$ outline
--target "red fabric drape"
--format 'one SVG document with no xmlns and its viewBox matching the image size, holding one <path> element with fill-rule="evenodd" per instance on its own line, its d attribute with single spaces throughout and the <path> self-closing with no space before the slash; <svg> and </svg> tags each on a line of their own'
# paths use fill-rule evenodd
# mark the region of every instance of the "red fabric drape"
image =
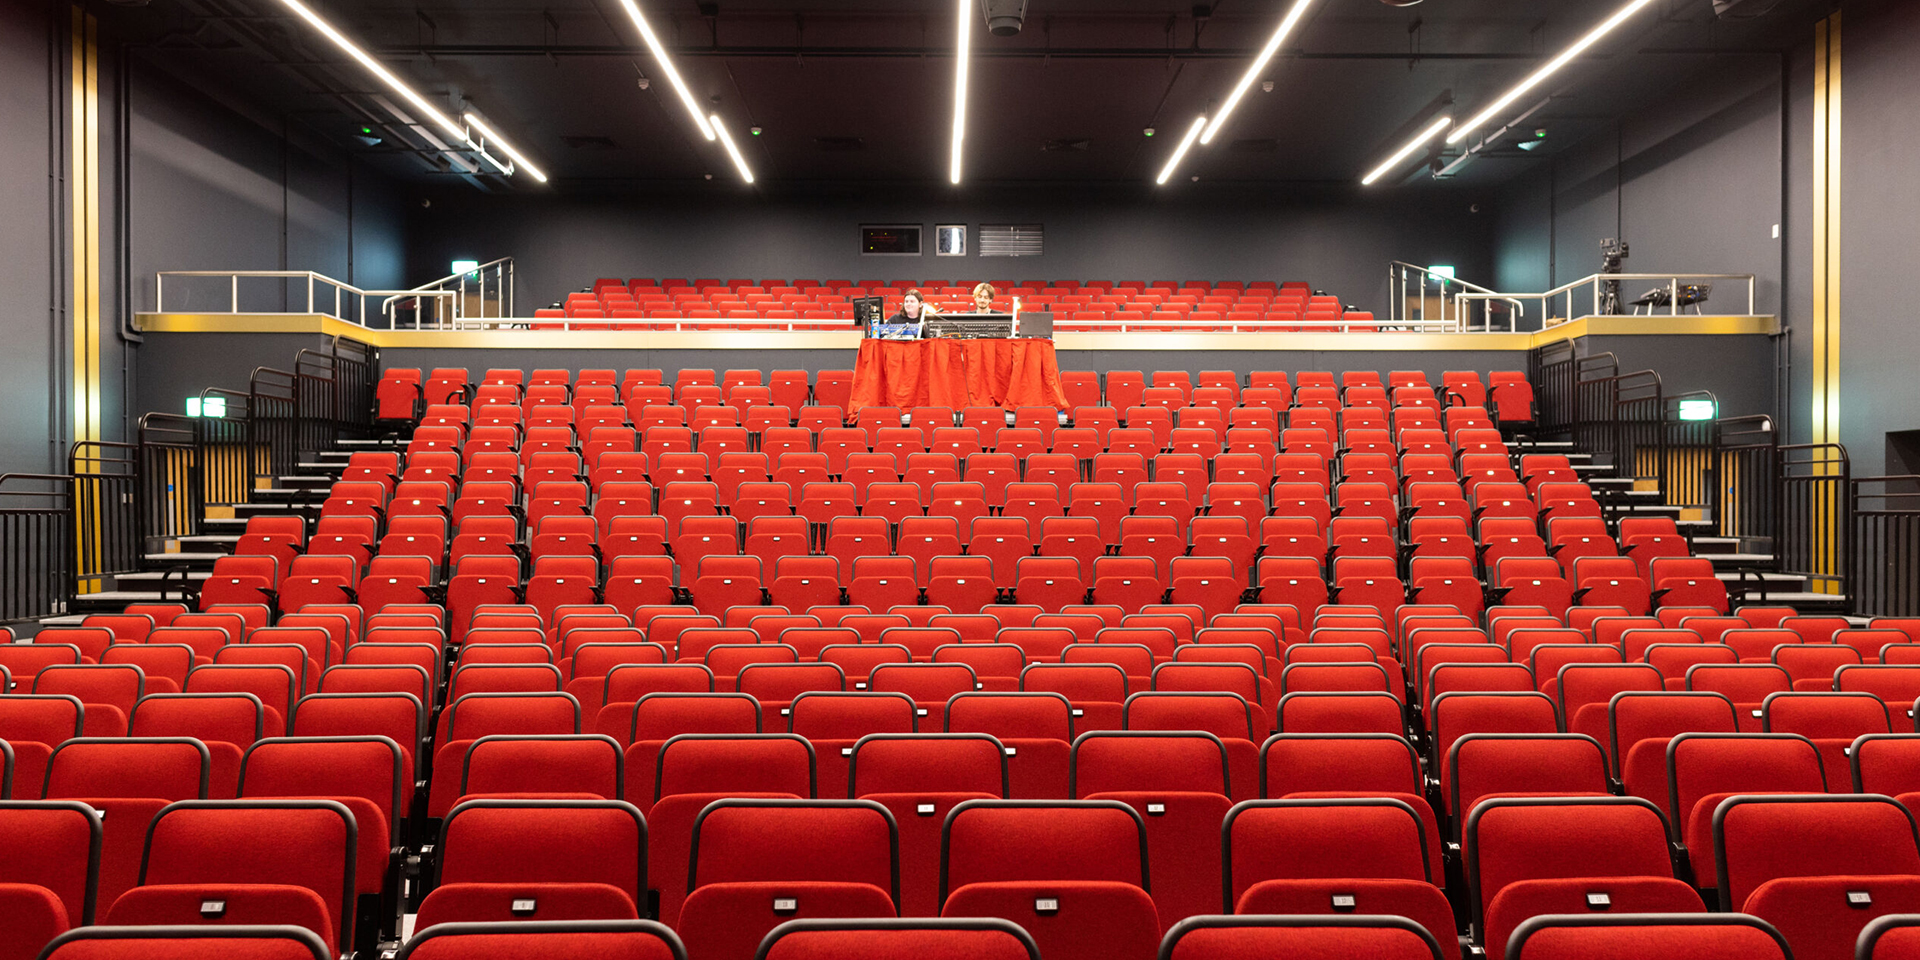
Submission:
<svg viewBox="0 0 1920 960">
<path fill-rule="evenodd" d="M 945 406 L 957 409 L 970 406 L 1046 406 L 1063 410 L 1068 406 L 1061 387 L 1055 347 L 1051 340 L 1024 339 L 888 341 L 863 339 L 855 364 L 849 416 L 866 406 Z"/>
</svg>

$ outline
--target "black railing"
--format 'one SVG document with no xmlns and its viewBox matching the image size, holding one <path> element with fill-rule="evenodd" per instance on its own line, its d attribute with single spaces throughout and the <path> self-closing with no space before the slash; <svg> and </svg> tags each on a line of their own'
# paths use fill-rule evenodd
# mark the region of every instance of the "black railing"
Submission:
<svg viewBox="0 0 1920 960">
<path fill-rule="evenodd" d="M 0 477 L 0 622 L 15 622 L 64 614 L 75 589 L 74 560 L 75 544 L 71 478 L 65 475 L 9 474 Z"/>
<path fill-rule="evenodd" d="M 1779 534 L 1781 518 L 1780 463 L 1777 432 L 1771 416 L 1758 415 L 1716 420 L 1711 472 L 1706 482 L 1711 491 L 1710 512 L 1721 536 L 1740 538 L 1742 550 L 1771 554 Z"/>
<path fill-rule="evenodd" d="M 1573 340 L 1564 340 L 1547 345 L 1532 352 L 1530 367 L 1537 409 L 1537 431 L 1544 436 L 1561 435 L 1571 430 L 1575 411 L 1575 386 L 1577 382 L 1577 358 Z"/>
<path fill-rule="evenodd" d="M 1911 617 L 1920 616 L 1920 476 L 1907 475 L 1860 478 L 1852 482 L 1853 541 L 1852 566 L 1855 587 L 1853 612 L 1860 615 Z"/>
<path fill-rule="evenodd" d="M 85 441 L 73 444 L 69 454 L 70 500 L 74 521 L 76 576 L 82 580 L 136 571 L 146 550 L 138 504 L 140 479 L 138 445 L 114 442 Z"/>
<path fill-rule="evenodd" d="M 148 538 L 163 539 L 199 535 L 201 531 L 209 487 L 208 452 L 202 438 L 205 431 L 245 432 L 244 422 L 212 417 L 191 418 L 173 414 L 148 413 L 139 422 L 140 475 L 139 504 L 142 530 Z M 236 413 L 230 398 L 226 416 Z M 207 409 L 203 394 L 202 410 Z"/>
<path fill-rule="evenodd" d="M 1779 449 L 1780 520 L 1774 549 L 1782 572 L 1805 577 L 1813 592 L 1849 595 L 1851 557 L 1848 542 L 1853 527 L 1849 460 L 1845 447 L 1839 444 L 1780 445 Z"/>
<path fill-rule="evenodd" d="M 1662 419 L 1663 445 L 1656 470 L 1665 504 L 1710 510 L 1713 502 L 1715 479 L 1714 465 L 1717 424 L 1713 419 L 1692 420 L 1681 417 L 1686 401 L 1704 399 L 1717 410 L 1717 402 L 1708 391 L 1696 391 L 1685 394 L 1666 396 Z"/>
</svg>

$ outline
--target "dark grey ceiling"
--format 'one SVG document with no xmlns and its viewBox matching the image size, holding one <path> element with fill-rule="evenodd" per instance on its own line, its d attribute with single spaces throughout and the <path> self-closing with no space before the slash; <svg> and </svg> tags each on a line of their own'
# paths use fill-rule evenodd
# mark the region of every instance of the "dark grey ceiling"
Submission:
<svg viewBox="0 0 1920 960">
<path fill-rule="evenodd" d="M 690 85 L 730 125 L 763 184 L 839 181 L 940 182 L 945 176 L 952 94 L 954 7 L 945 0 L 720 0 L 711 17 L 693 0 L 641 0 Z M 615 0 L 496 0 L 407 4 L 386 0 L 312 0 L 324 14 L 449 110 L 468 101 L 555 176 L 554 189 L 582 191 L 735 176 L 721 149 L 701 138 Z M 1205 18 L 1191 0 L 1031 0 L 1022 33 L 1002 39 L 976 27 L 966 165 L 969 182 L 1150 182 L 1186 125 L 1224 99 L 1291 0 L 1216 0 Z M 1252 90 L 1214 144 L 1190 157 L 1180 174 L 1215 180 L 1305 184 L 1353 181 L 1452 96 L 1456 115 L 1468 116 L 1612 11 L 1624 0 L 1431 0 L 1400 9 L 1375 0 L 1321 0 L 1266 72 L 1274 91 Z M 159 0 L 148 7 L 100 7 L 109 26 L 138 45 L 145 62 L 229 92 L 266 116 L 282 115 L 409 178 L 433 178 L 430 159 L 396 149 L 397 129 L 370 147 L 353 135 L 390 117 L 367 97 L 377 85 L 274 0 Z M 1819 0 L 1786 0 L 1769 17 L 1741 24 L 1716 20 L 1709 0 L 1660 0 L 1550 84 L 1555 99 L 1524 125 L 1549 131 L 1541 150 L 1492 149 L 1462 170 L 1463 182 L 1485 184 L 1511 177 L 1683 82 L 1706 82 L 1721 58 L 1767 56 L 1796 35 Z M 526 190 L 524 179 L 492 188 Z"/>
</svg>

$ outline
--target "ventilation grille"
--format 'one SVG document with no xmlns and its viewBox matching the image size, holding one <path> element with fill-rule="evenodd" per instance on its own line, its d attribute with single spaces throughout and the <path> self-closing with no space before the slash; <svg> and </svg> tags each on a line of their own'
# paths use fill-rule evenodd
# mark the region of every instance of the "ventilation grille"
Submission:
<svg viewBox="0 0 1920 960">
<path fill-rule="evenodd" d="M 1040 256 L 1043 251 L 1043 226 L 1039 224 L 1006 225 L 982 224 L 979 229 L 980 241 L 979 256 Z"/>
<path fill-rule="evenodd" d="M 1052 139 L 1042 141 L 1042 152 L 1085 152 L 1090 149 L 1091 141 L 1087 139 Z"/>
<path fill-rule="evenodd" d="M 572 136 L 562 136 L 562 142 L 571 149 L 580 150 L 603 151 L 616 149 L 616 144 L 610 137 L 591 135 L 576 135 Z"/>
<path fill-rule="evenodd" d="M 864 150 L 864 142 L 862 138 L 851 136 L 829 136 L 815 138 L 815 144 L 820 151 L 830 153 L 843 153 L 858 152 Z"/>
</svg>

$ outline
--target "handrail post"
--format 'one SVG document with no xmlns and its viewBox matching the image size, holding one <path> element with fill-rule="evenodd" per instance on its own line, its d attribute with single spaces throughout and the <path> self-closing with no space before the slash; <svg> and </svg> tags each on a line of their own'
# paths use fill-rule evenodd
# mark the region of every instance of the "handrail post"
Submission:
<svg viewBox="0 0 1920 960">
<path fill-rule="evenodd" d="M 314 276 L 310 271 L 306 278 L 306 311 L 309 315 L 314 312 Z"/>
<path fill-rule="evenodd" d="M 238 289 L 240 277 L 238 273 L 234 273 L 231 278 L 230 303 L 230 313 L 238 314 Z"/>
</svg>

